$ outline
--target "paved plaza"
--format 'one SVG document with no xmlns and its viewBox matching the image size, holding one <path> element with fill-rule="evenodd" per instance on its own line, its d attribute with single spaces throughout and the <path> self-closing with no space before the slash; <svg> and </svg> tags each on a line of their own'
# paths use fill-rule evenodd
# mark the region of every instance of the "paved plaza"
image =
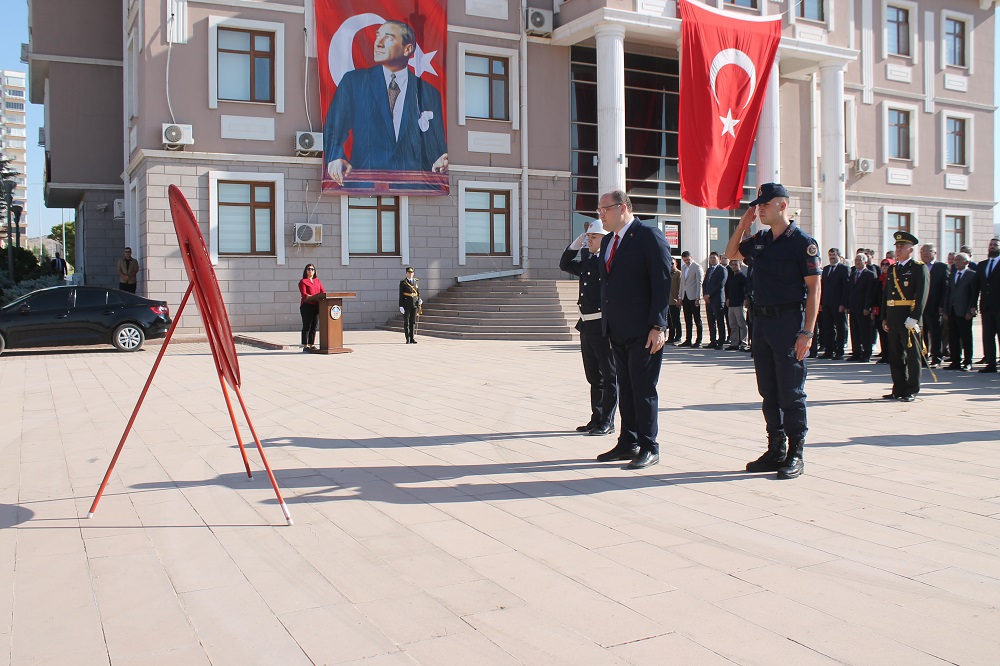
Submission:
<svg viewBox="0 0 1000 666">
<path fill-rule="evenodd" d="M 398 332 L 347 331 L 351 354 L 323 356 L 239 346 L 244 395 L 295 523 L 287 527 L 241 418 L 255 478 L 247 479 L 206 343 L 171 344 L 94 519 L 85 517 L 159 347 L 126 355 L 105 349 L 6 352 L 0 364 L 0 663 L 77 665 L 301 664 L 430 665 L 556 664 L 969 665 L 1000 662 L 1000 376 L 941 371 L 912 404 L 874 400 L 889 389 L 887 366 L 813 361 L 809 367 L 810 424 L 803 477 L 786 482 L 742 471 L 763 449 L 763 424 L 749 355 L 668 348 L 659 385 L 661 464 L 639 472 L 593 461 L 615 441 L 573 432 L 590 414 L 578 345 L 568 342 L 471 342 L 423 338 L 407 346 Z M 257 335 L 291 345 L 298 333 Z"/>
</svg>

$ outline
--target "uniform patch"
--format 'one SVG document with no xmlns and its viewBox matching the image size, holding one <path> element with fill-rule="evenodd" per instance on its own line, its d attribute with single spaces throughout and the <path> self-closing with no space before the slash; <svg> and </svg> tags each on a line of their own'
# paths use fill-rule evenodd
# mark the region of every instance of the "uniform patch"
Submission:
<svg viewBox="0 0 1000 666">
<path fill-rule="evenodd" d="M 812 243 L 807 246 L 806 251 L 809 256 L 814 257 L 818 255 L 818 244 Z"/>
</svg>

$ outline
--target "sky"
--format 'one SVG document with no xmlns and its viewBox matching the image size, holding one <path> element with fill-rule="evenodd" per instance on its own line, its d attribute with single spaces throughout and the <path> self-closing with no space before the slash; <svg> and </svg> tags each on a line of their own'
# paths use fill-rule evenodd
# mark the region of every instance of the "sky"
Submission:
<svg viewBox="0 0 1000 666">
<path fill-rule="evenodd" d="M 38 128 L 42 126 L 44 119 L 42 106 L 28 103 L 27 108 L 27 131 L 28 143 L 27 160 L 28 174 L 27 231 L 30 238 L 48 234 L 52 226 L 74 219 L 75 212 L 71 209 L 45 209 L 43 203 L 44 149 L 37 146 Z M 27 65 L 20 62 L 20 44 L 28 42 L 27 13 L 27 0 L 0 0 L 2 7 L 0 26 L 0 69 L 27 71 Z M 1000 190 L 1000 168 L 995 167 L 994 198 Z M 994 141 L 994 165 L 1000 164 L 1000 142 Z M 1000 67 L 995 67 L 995 99 L 1000 86 Z M 995 137 L 1000 138 L 1000 113 L 995 118 Z M 995 36 L 995 54 L 1000 54 L 1000 29 Z M 1000 206 L 994 210 L 994 224 L 1000 226 Z"/>
</svg>

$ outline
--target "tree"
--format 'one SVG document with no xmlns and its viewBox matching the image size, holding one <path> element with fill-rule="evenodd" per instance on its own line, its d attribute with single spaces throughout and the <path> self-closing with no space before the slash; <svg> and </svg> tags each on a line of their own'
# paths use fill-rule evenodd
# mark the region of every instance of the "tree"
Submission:
<svg viewBox="0 0 1000 666">
<path fill-rule="evenodd" d="M 15 178 L 22 175 L 10 167 L 11 158 L 7 158 L 0 152 L 0 182 L 9 179 L 13 180 Z M 0 222 L 2 222 L 4 236 L 6 234 L 7 214 L 7 203 L 5 193 L 0 187 Z"/>
<path fill-rule="evenodd" d="M 63 258 L 72 266 L 76 266 L 75 257 L 75 221 L 69 221 L 65 223 L 65 230 L 66 245 L 64 249 Z M 47 237 L 50 239 L 62 242 L 62 236 L 63 224 L 52 226 L 51 232 Z"/>
</svg>

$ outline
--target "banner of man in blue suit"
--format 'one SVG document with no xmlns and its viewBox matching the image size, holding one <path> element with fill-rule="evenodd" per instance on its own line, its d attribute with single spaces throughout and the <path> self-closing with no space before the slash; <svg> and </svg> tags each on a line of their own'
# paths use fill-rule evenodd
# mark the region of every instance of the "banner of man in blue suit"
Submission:
<svg viewBox="0 0 1000 666">
<path fill-rule="evenodd" d="M 445 75 L 447 18 L 445 0 L 316 0 L 316 28 L 320 78 L 320 99 L 324 114 L 323 190 L 365 195 L 396 194 L 447 195 L 449 191 L 445 109 L 446 79 Z"/>
</svg>

